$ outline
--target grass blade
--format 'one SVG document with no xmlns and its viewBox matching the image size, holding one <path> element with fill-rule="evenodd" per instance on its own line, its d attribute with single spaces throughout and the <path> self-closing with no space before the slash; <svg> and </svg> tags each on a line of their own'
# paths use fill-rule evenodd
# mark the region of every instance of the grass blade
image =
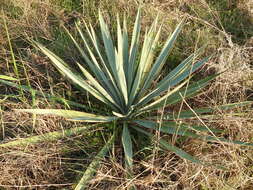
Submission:
<svg viewBox="0 0 253 190">
<path fill-rule="evenodd" d="M 18 79 L 8 76 L 4 75 L 0 75 L 0 79 L 13 81 L 17 81 Z"/>
</svg>

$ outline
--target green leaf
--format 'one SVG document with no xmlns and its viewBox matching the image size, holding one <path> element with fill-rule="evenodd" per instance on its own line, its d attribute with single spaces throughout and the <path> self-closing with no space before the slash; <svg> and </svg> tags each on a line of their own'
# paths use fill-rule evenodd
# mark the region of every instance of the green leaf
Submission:
<svg viewBox="0 0 253 190">
<path fill-rule="evenodd" d="M 175 88 L 171 90 L 167 90 L 169 91 L 163 96 L 157 100 L 148 105 L 144 107 L 139 110 L 141 112 L 145 112 L 147 110 L 151 109 L 162 102 L 166 101 L 166 99 L 174 93 L 178 92 L 188 81 L 187 80 L 185 81 L 181 84 L 179 85 Z"/>
<path fill-rule="evenodd" d="M 105 96 L 105 98 L 113 104 L 119 109 L 121 109 L 121 108 L 107 92 L 106 89 L 103 88 L 91 74 L 83 67 L 78 63 L 77 63 L 80 69 L 83 73 L 84 75 L 99 92 Z"/>
<path fill-rule="evenodd" d="M 74 135 L 82 134 L 85 131 L 90 128 L 93 128 L 98 125 L 96 124 L 92 124 L 94 125 L 78 127 L 69 129 L 65 129 L 61 131 L 58 131 L 46 133 L 42 135 L 39 135 L 17 140 L 5 143 L 4 144 L 0 144 L 0 148 L 7 148 L 19 146 L 23 146 L 21 147 L 27 146 L 31 144 L 34 144 L 43 142 L 54 141 L 59 139 L 62 138 Z"/>
<path fill-rule="evenodd" d="M 117 74 L 115 73 L 116 71 L 115 54 L 115 50 L 113 42 L 111 37 L 110 32 L 106 23 L 105 22 L 101 13 L 101 11 L 99 11 L 99 20 L 102 36 L 105 49 L 105 50 L 107 57 L 108 62 L 110 66 L 110 72 L 111 70 L 112 74 Z"/>
<path fill-rule="evenodd" d="M 223 130 L 212 128 L 208 128 L 204 126 L 198 125 L 193 125 L 185 123 L 173 121 L 162 121 L 162 123 L 161 124 L 153 121 L 145 120 L 134 120 L 133 122 L 146 128 L 153 129 L 161 131 L 165 133 L 183 135 L 188 136 L 187 133 L 188 132 L 192 132 L 194 134 L 190 137 L 196 137 L 195 135 L 196 133 L 192 131 L 204 132 L 206 132 L 221 133 L 222 131 Z M 189 133 L 190 136 L 191 133 Z"/>
<path fill-rule="evenodd" d="M 181 101 L 182 101 L 183 98 L 187 98 L 192 97 L 199 93 L 199 89 L 200 90 L 209 84 L 209 82 L 215 79 L 219 74 L 217 74 L 205 78 L 197 82 L 195 82 L 191 84 L 186 88 L 184 88 L 180 90 L 179 91 L 174 93 L 170 96 L 166 98 L 166 99 L 162 101 L 158 104 L 149 109 L 149 111 L 156 109 L 163 106 L 167 106 L 175 104 Z M 183 96 L 184 95 L 186 96 Z"/>
<path fill-rule="evenodd" d="M 192 65 L 192 60 L 188 60 L 187 65 L 181 69 L 177 71 L 179 72 L 171 72 L 174 73 L 174 74 L 166 76 L 162 81 L 158 83 L 158 87 L 157 88 L 162 90 L 167 88 L 168 85 L 173 86 L 177 85 L 179 83 L 188 77 L 198 69 L 202 67 L 210 58 L 212 56 L 209 56 L 199 61 Z M 177 69 L 176 67 L 175 69 Z"/>
<path fill-rule="evenodd" d="M 17 79 L 9 76 L 4 75 L 0 75 L 0 79 L 14 81 L 18 80 Z"/>
<path fill-rule="evenodd" d="M 67 65 L 64 61 L 57 56 L 46 48 L 40 44 L 36 42 L 34 42 L 37 47 L 46 55 L 49 57 L 52 62 L 63 75 L 65 75 L 75 83 L 73 84 L 76 84 L 83 88 L 85 90 L 86 90 L 99 100 L 107 104 L 114 109 L 118 110 L 116 109 L 114 105 L 107 100 L 104 95 L 99 92 L 92 87 L 83 79 L 76 73 L 72 72 L 72 71 Z"/>
<path fill-rule="evenodd" d="M 130 133 L 126 122 L 124 122 L 122 137 L 122 142 L 124 150 L 125 158 L 126 167 L 128 171 L 131 175 L 132 172 L 133 166 L 133 154 L 132 143 Z"/>
<path fill-rule="evenodd" d="M 182 81 L 188 77 L 190 78 L 192 73 L 194 72 L 206 63 L 206 61 L 211 57 L 207 57 L 196 63 L 191 67 L 191 65 L 187 65 L 189 66 L 180 71 L 177 71 L 180 73 L 176 73 L 171 77 L 165 77 L 162 81 L 158 83 L 157 88 L 141 99 L 137 105 L 138 106 L 144 105 L 145 104 L 149 102 L 155 97 L 159 96 L 160 94 L 178 84 Z"/>
<path fill-rule="evenodd" d="M 88 184 L 91 179 L 93 178 L 97 171 L 98 167 L 99 167 L 102 160 L 106 155 L 109 151 L 111 147 L 112 146 L 115 139 L 115 133 L 108 141 L 105 145 L 99 152 L 95 157 L 92 162 L 91 162 L 86 170 L 83 175 L 81 179 L 75 188 L 75 190 L 82 190 L 87 189 Z"/>
<path fill-rule="evenodd" d="M 119 15 L 117 18 L 117 32 L 118 48 L 115 53 L 116 57 L 116 68 L 117 72 L 116 73 L 119 80 L 119 85 L 125 101 L 125 105 L 129 104 L 128 103 L 128 94 L 126 78 L 124 71 L 125 57 L 126 57 L 124 54 L 124 49 L 126 52 L 124 45 L 125 42 L 124 41 L 122 31 L 120 24 Z"/>
<path fill-rule="evenodd" d="M 211 107 L 206 107 L 194 109 L 194 113 L 191 109 L 182 111 L 181 110 L 180 114 L 176 113 L 169 113 L 169 114 L 165 112 L 162 119 L 165 120 L 170 120 L 175 119 L 175 115 L 178 116 L 179 114 L 179 119 L 184 119 L 196 117 L 196 115 L 197 113 L 199 117 L 208 116 L 215 116 L 213 115 L 206 115 L 207 114 L 214 113 L 212 112 L 218 111 L 227 110 L 235 108 L 249 105 L 253 104 L 253 101 L 243 101 L 245 102 L 230 103 L 232 104 L 219 105 Z M 205 114 L 205 115 L 201 115 L 201 114 Z"/>
<path fill-rule="evenodd" d="M 140 21 L 140 9 L 139 7 L 135 22 L 134 27 L 132 34 L 131 46 L 130 49 L 129 56 L 129 60 L 127 72 L 128 76 L 126 77 L 128 86 L 128 94 L 130 94 L 132 87 L 132 85 L 134 78 L 136 66 L 136 56 L 137 56 L 139 40 L 141 28 Z"/>
<path fill-rule="evenodd" d="M 86 122 L 108 122 L 117 120 L 117 117 L 109 116 L 102 116 L 88 113 L 84 112 L 70 110 L 56 109 L 18 109 L 14 111 L 18 111 L 25 112 L 36 114 L 52 115 L 59 116 L 63 117 L 69 120 L 75 121 Z"/>
<path fill-rule="evenodd" d="M 203 46 L 202 48 L 200 48 L 195 52 L 188 57 L 184 60 L 175 68 L 166 76 L 165 77 L 161 82 L 159 82 L 160 85 L 164 83 L 167 83 L 168 81 L 172 81 L 175 77 L 181 74 L 188 69 L 188 70 L 190 69 L 195 70 L 192 67 L 193 62 L 194 60 L 204 48 Z M 204 64 L 206 62 L 199 62 Z"/>
<path fill-rule="evenodd" d="M 123 71 L 123 65 L 118 62 L 119 60 L 119 55 L 117 55 L 117 52 L 114 46 L 108 27 L 103 18 L 101 12 L 99 12 L 99 19 L 102 36 L 104 44 L 105 50 L 109 64 L 110 68 L 109 69 L 113 77 L 113 81 L 114 81 L 116 85 L 115 89 L 116 88 L 120 89 L 120 96 L 124 97 L 124 102 L 122 102 L 122 105 L 126 105 L 126 103 L 127 101 L 128 103 L 126 91 L 127 93 L 127 88 L 126 83 L 124 79 L 125 76 Z"/>
<path fill-rule="evenodd" d="M 105 89 L 108 89 L 108 93 L 111 94 L 111 95 L 115 102 L 119 103 L 118 93 L 119 94 L 117 87 L 109 70 L 108 69 L 106 62 L 102 55 L 102 53 L 98 47 L 99 45 L 97 41 L 95 33 L 93 30 L 92 26 L 91 25 L 92 34 L 85 22 L 86 29 L 94 46 L 97 53 L 98 54 L 101 61 L 102 65 L 104 69 L 101 68 L 96 58 L 95 53 L 94 55 L 89 45 L 89 44 L 85 38 L 83 33 L 77 23 L 76 22 L 76 26 L 79 33 L 85 45 L 85 47 L 89 53 L 90 57 L 91 57 L 92 61 L 91 61 L 81 48 L 81 50 L 80 50 L 83 57 L 91 70 L 95 75 L 98 80 L 102 85 Z"/>
<path fill-rule="evenodd" d="M 144 90 L 150 87 L 151 84 L 160 72 L 174 44 L 177 38 L 177 37 L 181 30 L 183 26 L 184 21 L 185 20 L 181 21 L 179 25 L 178 25 L 173 33 L 169 38 L 165 44 L 160 54 L 156 60 L 153 66 L 148 74 L 147 79 L 146 77 L 145 83 L 143 87 L 143 91 Z"/>
<path fill-rule="evenodd" d="M 46 98 L 56 101 L 61 102 L 68 106 L 69 108 L 69 105 L 81 108 L 83 108 L 88 110 L 92 109 L 89 106 L 84 106 L 86 105 L 81 104 L 65 99 L 61 97 L 51 95 L 47 93 L 42 92 L 34 89 L 29 86 L 25 85 L 20 85 L 9 81 L 1 80 L 0 78 L 0 83 L 2 83 L 9 86 L 26 91 L 32 93 L 36 95 L 39 95 Z M 94 108 L 92 108 L 93 111 L 101 112 L 98 109 Z"/>
<path fill-rule="evenodd" d="M 187 153 L 181 149 L 175 146 L 168 143 L 164 140 L 160 139 L 159 142 L 159 143 L 161 147 L 170 151 L 174 153 L 184 159 L 186 159 L 194 163 L 201 164 L 201 165 L 205 165 L 207 164 L 202 161 L 191 155 Z M 135 128 L 134 129 L 146 135 L 151 138 L 154 136 L 152 134 L 145 131 L 137 127 Z"/>
<path fill-rule="evenodd" d="M 156 45 L 160 32 L 156 32 L 158 17 L 153 23 L 151 27 L 150 28 L 149 32 L 146 32 L 144 39 L 143 47 L 142 48 L 140 60 L 138 65 L 137 68 L 136 74 L 135 74 L 132 87 L 130 93 L 129 98 L 129 102 L 130 106 L 135 100 L 137 96 L 138 98 L 138 93 L 141 87 L 141 85 L 143 82 L 143 78 L 145 75 L 145 70 L 152 61 L 153 57 L 153 49 Z"/>
<path fill-rule="evenodd" d="M 122 49 L 123 53 L 123 63 L 124 63 L 123 65 L 124 69 L 123 69 L 125 74 L 125 78 L 127 87 L 127 89 L 129 92 L 129 88 L 131 88 L 128 84 L 128 79 L 127 79 L 129 75 L 128 73 L 129 71 L 128 72 L 129 56 L 129 46 L 128 39 L 127 24 L 126 17 L 124 14 L 123 29 L 123 51 Z M 127 95 L 128 93 L 127 91 Z"/>
<path fill-rule="evenodd" d="M 192 137 L 190 138 L 195 138 L 207 141 L 229 143 L 241 145 L 246 146 L 253 146 L 253 143 L 244 142 L 240 141 L 233 141 L 223 138 L 212 136 L 199 135 L 194 132 L 190 131 L 191 127 L 191 125 L 188 126 L 190 127 L 186 127 L 186 125 L 174 125 L 173 123 L 169 122 L 165 122 L 159 125 L 158 123 L 145 120 L 143 121 L 138 120 L 134 122 L 146 128 L 157 130 L 165 133 L 178 135 Z M 207 129 L 209 131 L 210 131 L 208 127 Z"/>
</svg>

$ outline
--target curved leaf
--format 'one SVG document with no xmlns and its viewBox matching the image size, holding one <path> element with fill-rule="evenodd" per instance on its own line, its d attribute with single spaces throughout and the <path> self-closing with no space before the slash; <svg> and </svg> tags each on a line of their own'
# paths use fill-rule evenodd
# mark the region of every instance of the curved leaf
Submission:
<svg viewBox="0 0 253 190">
<path fill-rule="evenodd" d="M 190 127 L 190 124 L 188 127 L 184 125 L 173 125 L 173 123 L 168 122 L 162 123 L 160 127 L 158 123 L 145 120 L 146 121 L 134 121 L 138 124 L 144 127 L 151 129 L 157 130 L 165 133 L 191 137 L 191 138 L 195 138 L 207 141 L 211 141 L 229 143 L 236 144 L 246 146 L 253 146 L 253 143 L 244 142 L 240 141 L 234 141 L 223 138 L 218 138 L 220 137 L 201 135 L 197 134 L 190 129 L 195 129 Z M 208 131 L 210 131 L 209 129 L 208 127 Z"/>
<path fill-rule="evenodd" d="M 56 96 L 46 93 L 39 91 L 34 89 L 29 86 L 25 85 L 20 85 L 9 81 L 1 80 L 0 78 L 0 83 L 2 83 L 15 88 L 23 90 L 28 92 L 33 93 L 36 95 L 39 95 L 46 98 L 56 101 L 61 102 L 67 105 L 68 107 L 69 105 L 73 106 L 86 109 L 89 110 L 92 109 L 89 106 L 86 106 L 82 104 L 65 99 L 61 97 Z M 93 111 L 101 112 L 98 109 L 94 108 L 92 108 Z"/>
<path fill-rule="evenodd" d="M 63 117 L 69 120 L 75 121 L 88 122 L 108 122 L 112 121 L 117 120 L 117 117 L 109 116 L 102 116 L 88 113 L 84 112 L 70 110 L 56 109 L 16 109 L 16 111 L 26 112 L 36 114 L 42 114 L 59 116 Z"/>
<path fill-rule="evenodd" d="M 167 113 L 165 112 L 162 119 L 165 120 L 171 120 L 175 119 L 175 115 L 179 116 L 178 120 L 179 119 L 195 118 L 197 113 L 199 117 L 205 117 L 209 116 L 210 117 L 214 115 L 210 115 L 212 113 L 216 111 L 233 109 L 234 108 L 250 105 L 252 105 L 253 103 L 253 101 L 243 101 L 245 102 L 240 102 L 227 104 L 223 105 L 219 105 L 211 107 L 206 107 L 194 109 L 194 113 L 192 110 L 185 110 L 180 112 L 180 114 L 176 113 Z M 201 115 L 201 114 L 205 114 L 205 115 Z M 236 112 L 235 114 L 237 114 Z M 208 115 L 206 115 L 207 113 Z"/>
<path fill-rule="evenodd" d="M 9 76 L 4 75 L 0 75 L 0 79 L 14 81 L 18 80 L 17 79 Z"/>
<path fill-rule="evenodd" d="M 128 127 L 126 123 L 124 123 L 122 137 L 122 142 L 124 150 L 125 158 L 125 160 L 126 166 L 130 173 L 132 172 L 133 166 L 133 154 L 132 143 L 130 133 Z"/>
<path fill-rule="evenodd" d="M 92 87 L 82 78 L 76 73 L 73 72 L 67 65 L 64 61 L 57 56 L 42 45 L 36 42 L 34 42 L 37 47 L 47 56 L 49 57 L 52 62 L 62 74 L 66 76 L 73 81 L 74 84 L 76 84 L 81 87 L 85 90 L 87 91 L 99 100 L 107 104 L 114 109 L 115 109 L 115 106 L 105 98 L 105 96 L 98 91 Z M 117 108 L 116 109 L 117 111 Z"/>
<path fill-rule="evenodd" d="M 171 77 L 166 77 L 160 82 L 158 84 L 155 90 L 154 90 L 148 94 L 139 101 L 138 106 L 144 105 L 145 104 L 149 102 L 154 98 L 158 96 L 165 91 L 173 87 L 178 84 L 182 81 L 188 77 L 189 78 L 190 78 L 192 73 L 196 71 L 198 69 L 205 64 L 210 57 L 207 57 L 198 62 L 193 65 L 189 65 L 181 71 L 178 73 L 177 73 Z"/>
<path fill-rule="evenodd" d="M 169 38 L 165 44 L 160 54 L 156 60 L 153 66 L 148 74 L 147 79 L 146 77 L 145 83 L 143 87 L 144 90 L 150 87 L 150 86 L 153 81 L 157 76 L 157 75 L 161 70 L 161 69 L 165 63 L 166 60 L 177 38 L 177 37 L 181 30 L 183 26 L 184 20 L 182 20 L 178 25 L 173 33 Z"/>
<path fill-rule="evenodd" d="M 98 124 L 96 124 L 92 125 L 83 127 L 78 127 L 69 129 L 65 129 L 61 131 L 58 131 L 46 133 L 42 135 L 39 135 L 26 138 L 22 139 L 20 139 L 9 142 L 2 144 L 0 144 L 0 148 L 7 148 L 19 146 L 27 146 L 30 144 L 34 144 L 42 142 L 54 141 L 59 139 L 62 138 L 74 135 L 77 135 L 82 133 L 88 129 L 96 126 Z"/>
<path fill-rule="evenodd" d="M 105 156 L 108 152 L 113 144 L 113 143 L 115 139 L 115 133 L 108 141 L 95 157 L 92 162 L 91 162 L 86 170 L 83 175 L 81 179 L 75 188 L 75 190 L 82 190 L 87 189 L 88 184 L 89 182 L 94 176 L 97 171 L 98 167 L 99 167 L 100 163 Z"/>
<path fill-rule="evenodd" d="M 159 143 L 161 147 L 170 151 L 174 153 L 182 158 L 186 159 L 192 162 L 203 165 L 206 165 L 206 163 L 187 153 L 181 149 L 173 145 L 168 143 L 164 140 L 160 139 L 159 142 Z M 136 130 L 146 135 L 151 138 L 153 137 L 153 134 L 147 132 L 139 128 L 133 128 Z"/>
</svg>

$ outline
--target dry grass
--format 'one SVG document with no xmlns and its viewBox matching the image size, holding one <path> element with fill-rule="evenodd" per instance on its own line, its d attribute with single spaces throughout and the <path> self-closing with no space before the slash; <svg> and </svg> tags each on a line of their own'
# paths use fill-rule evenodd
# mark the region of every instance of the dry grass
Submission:
<svg viewBox="0 0 253 190">
<path fill-rule="evenodd" d="M 149 25 L 158 12 L 164 20 L 163 39 L 170 33 L 177 22 L 185 15 L 189 18 L 183 32 L 169 61 L 176 64 L 197 47 L 199 47 L 208 42 L 207 55 L 211 52 L 216 52 L 215 56 L 210 62 L 203 75 L 208 75 L 209 73 L 226 71 L 199 96 L 193 99 L 191 105 L 217 105 L 239 101 L 252 100 L 253 74 L 252 66 L 253 56 L 253 39 L 246 35 L 236 41 L 222 24 L 221 12 L 210 5 L 213 1 L 197 0 L 152 0 L 144 2 L 143 25 Z M 45 92 L 51 92 L 82 101 L 79 93 L 70 85 L 62 80 L 48 61 L 22 40 L 25 35 L 43 39 L 58 52 L 65 52 L 67 48 L 56 46 L 63 43 L 66 37 L 56 29 L 63 23 L 71 27 L 75 18 L 82 17 L 95 23 L 97 7 L 102 8 L 107 16 L 107 20 L 113 24 L 113 13 L 119 11 L 126 11 L 131 23 L 136 11 L 137 1 L 133 0 L 125 1 L 95 1 L 91 0 L 85 1 L 80 11 L 75 11 L 68 7 L 64 10 L 60 3 L 48 0 L 34 0 L 30 1 L 22 0 L 2 0 L 3 2 L 0 6 L 3 10 L 1 14 L 7 21 L 9 31 L 19 67 L 20 75 L 25 85 L 28 78 L 32 87 Z M 181 159 L 170 152 L 156 151 L 152 152 L 152 145 L 148 145 L 151 150 L 144 150 L 136 154 L 135 167 L 134 171 L 136 176 L 133 181 L 138 189 L 164 189 L 175 190 L 186 189 L 214 190 L 218 189 L 227 190 L 251 190 L 253 186 L 253 157 L 252 148 L 216 143 L 209 143 L 190 139 L 180 142 L 181 147 L 189 153 L 208 162 L 221 164 L 229 169 L 224 171 L 213 167 L 204 167 Z M 16 148 L 0 151 L 0 189 L 72 189 L 74 184 L 78 181 L 80 173 L 87 165 L 103 141 L 102 137 L 93 132 L 79 136 L 22 148 Z M 25 93 L 23 98 L 17 90 L 0 85 L 1 94 L 0 101 L 0 128 L 0 139 L 5 142 L 17 138 L 68 128 L 71 124 L 54 117 L 38 117 L 32 119 L 30 115 L 13 113 L 12 108 L 26 108 L 32 106 L 61 108 L 59 103 L 47 101 L 43 98 L 37 97 L 31 102 L 32 95 Z M 89 189 L 127 189 L 129 182 L 124 177 L 124 171 L 122 161 L 123 152 L 121 148 L 116 146 L 110 158 L 106 159 L 91 183 Z M 212 124 L 221 129 L 225 130 L 224 136 L 234 140 L 253 141 L 252 120 L 252 110 L 241 116 L 231 116 L 232 113 L 223 113 L 218 110 L 219 118 L 212 122 L 204 121 L 208 126 Z M 1 26 L 0 31 L 0 74 L 4 74 L 14 76 L 8 43 L 6 39 L 6 31 Z M 251 0 L 225 1 L 232 12 L 234 6 L 248 14 L 247 18 L 253 19 L 252 6 Z M 16 95 L 2 101 L 5 95 Z M 233 112 L 245 113 L 245 110 L 241 109 Z M 71 55 L 72 51 L 63 56 Z M 253 31 L 246 31 L 248 35 Z M 27 76 L 23 73 L 25 68 Z M 4 21 L 0 19 L 0 25 Z"/>
</svg>

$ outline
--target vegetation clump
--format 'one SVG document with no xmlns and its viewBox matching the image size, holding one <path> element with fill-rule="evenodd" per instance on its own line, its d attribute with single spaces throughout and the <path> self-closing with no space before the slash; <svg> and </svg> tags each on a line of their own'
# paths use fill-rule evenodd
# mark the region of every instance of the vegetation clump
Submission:
<svg viewBox="0 0 253 190">
<path fill-rule="evenodd" d="M 31 41 L 33 45 L 46 55 L 63 76 L 67 77 L 78 91 L 73 91 L 71 86 L 66 90 L 66 94 L 70 99 L 32 88 L 22 58 L 16 60 L 6 23 L 5 24 L 10 52 L 13 65 L 14 75 L 0 74 L 0 81 L 2 85 L 18 89 L 18 95 L 14 96 L 3 94 L 2 103 L 11 98 L 16 98 L 25 103 L 25 92 L 30 92 L 32 99 L 32 109 L 16 109 L 16 114 L 33 113 L 33 130 L 29 129 L 20 122 L 22 130 L 26 131 L 25 136 L 29 137 L 0 144 L 1 150 L 16 149 L 27 147 L 40 146 L 34 144 L 57 142 L 61 139 L 68 139 L 78 146 L 64 149 L 69 145 L 61 143 L 61 150 L 58 154 L 71 154 L 71 149 L 81 149 L 82 153 L 78 152 L 74 157 L 83 160 L 86 154 L 94 158 L 78 180 L 69 177 L 65 185 L 81 189 L 88 188 L 89 184 L 97 184 L 90 181 L 98 169 L 102 170 L 107 165 L 101 165 L 101 161 L 110 151 L 110 161 L 119 171 L 125 170 L 125 180 L 121 179 L 121 187 L 138 188 L 142 186 L 165 187 L 179 188 L 184 176 L 182 172 L 176 173 L 170 170 L 172 166 L 184 171 L 180 166 L 185 159 L 198 164 L 201 170 L 227 172 L 226 167 L 223 167 L 223 161 L 213 158 L 208 160 L 208 152 L 212 146 L 227 152 L 226 144 L 235 145 L 252 146 L 252 143 L 245 143 L 251 138 L 238 138 L 234 135 L 228 136 L 228 130 L 233 130 L 232 126 L 239 123 L 245 124 L 251 122 L 247 118 L 250 113 L 243 109 L 253 103 L 249 101 L 243 101 L 247 98 L 242 98 L 236 103 L 230 103 L 229 98 L 236 102 L 224 85 L 217 84 L 219 80 L 227 81 L 223 78 L 228 72 L 219 65 L 212 65 L 208 68 L 214 68 L 217 74 L 209 74 L 204 77 L 197 74 L 200 69 L 207 66 L 209 61 L 215 59 L 210 56 L 203 58 L 198 58 L 204 48 L 198 49 L 194 47 L 194 52 L 173 68 L 169 68 L 170 72 L 166 73 L 168 57 L 186 20 L 182 20 L 162 46 L 159 40 L 160 34 L 164 40 L 163 29 L 159 24 L 157 17 L 142 39 L 140 12 L 139 10 L 130 36 L 126 16 L 122 23 L 117 15 L 115 38 L 111 34 L 101 12 L 98 15 L 101 33 L 96 32 L 96 28 L 82 20 L 75 24 L 79 39 L 65 27 L 66 34 L 60 30 L 56 30 L 65 38 L 72 41 L 80 55 L 75 65 L 65 63 L 75 61 L 72 57 L 67 58 L 60 52 L 64 52 L 61 48 L 54 45 L 55 50 L 51 51 L 39 42 Z M 34 134 L 34 130 L 38 131 L 37 127 L 42 117 L 36 114 L 61 116 L 72 122 L 62 121 L 67 127 L 58 126 L 59 131 L 55 131 L 54 126 L 50 129 L 44 126 L 50 126 L 49 122 L 40 127 L 40 135 L 32 136 L 26 134 Z M 82 141 L 84 136 L 91 139 L 93 145 L 100 145 L 103 138 L 106 143 L 94 157 L 89 151 L 89 146 Z M 208 96 L 215 96 L 215 89 L 217 93 L 223 90 L 225 96 L 217 98 L 223 105 L 210 106 L 211 101 Z M 17 128 L 7 128 L 7 134 L 3 120 L 5 112 L 0 112 L 2 124 L 3 140 L 10 132 L 10 137 Z M 53 109 L 33 109 L 37 107 L 45 107 L 40 101 L 39 96 L 54 102 Z M 156 168 L 162 168 L 161 164 L 154 168 L 157 160 L 161 159 L 168 154 L 172 164 L 166 163 L 160 173 Z M 220 62 L 225 62 L 226 57 L 225 53 L 232 53 L 235 48 L 231 46 L 233 42 L 229 41 L 230 48 L 225 49 L 219 58 Z M 150 182 L 147 178 L 155 174 L 157 179 L 170 179 L 173 183 L 156 181 Z M 210 181 L 196 186 L 206 188 L 215 183 Z M 149 168 L 152 174 L 146 176 L 140 167 Z M 123 158 L 116 158 L 117 150 L 122 148 Z M 28 82 L 26 86 L 22 84 L 23 73 L 20 68 L 24 70 L 24 74 Z M 103 182 L 102 176 L 101 188 L 107 188 L 110 183 Z M 73 170 L 81 170 L 79 161 L 75 161 L 76 166 Z M 203 97 L 207 99 L 203 106 L 198 105 Z M 235 89 L 244 84 L 236 81 L 234 87 Z M 65 109 L 55 109 L 61 107 L 57 102 L 64 103 Z M 39 170 L 30 170 L 31 176 L 39 172 Z M 51 163 L 51 167 L 60 168 L 58 164 Z M 119 163 L 122 159 L 125 163 L 123 169 Z M 6 110 L 6 103 L 0 108 Z M 193 147 L 201 144 L 201 149 Z M 88 124 L 79 125 L 80 121 Z M 208 87 L 210 91 L 202 91 Z M 89 95 L 79 96 L 88 92 Z M 74 99 L 81 100 L 78 104 Z M 176 46 L 182 44 L 182 39 Z M 36 180 L 39 175 L 32 177 Z M 53 118 L 48 115 L 47 120 Z M 243 146 L 242 151 L 248 149 Z M 77 93 L 76 98 L 71 96 Z M 23 63 L 23 69 L 19 64 Z M 224 123 L 218 123 L 223 119 Z M 56 121 L 52 125 L 58 125 Z M 218 154 L 214 150 L 213 155 Z M 42 170 L 48 170 L 45 166 Z M 51 83 L 50 89 L 54 88 Z M 153 165 L 148 167 L 147 163 Z M 61 55 L 62 59 L 56 55 Z M 217 85 L 213 90 L 213 85 Z M 165 152 L 160 150 L 170 150 Z M 25 180 L 26 184 L 30 183 Z M 202 145 L 199 141 L 203 141 Z"/>
</svg>

